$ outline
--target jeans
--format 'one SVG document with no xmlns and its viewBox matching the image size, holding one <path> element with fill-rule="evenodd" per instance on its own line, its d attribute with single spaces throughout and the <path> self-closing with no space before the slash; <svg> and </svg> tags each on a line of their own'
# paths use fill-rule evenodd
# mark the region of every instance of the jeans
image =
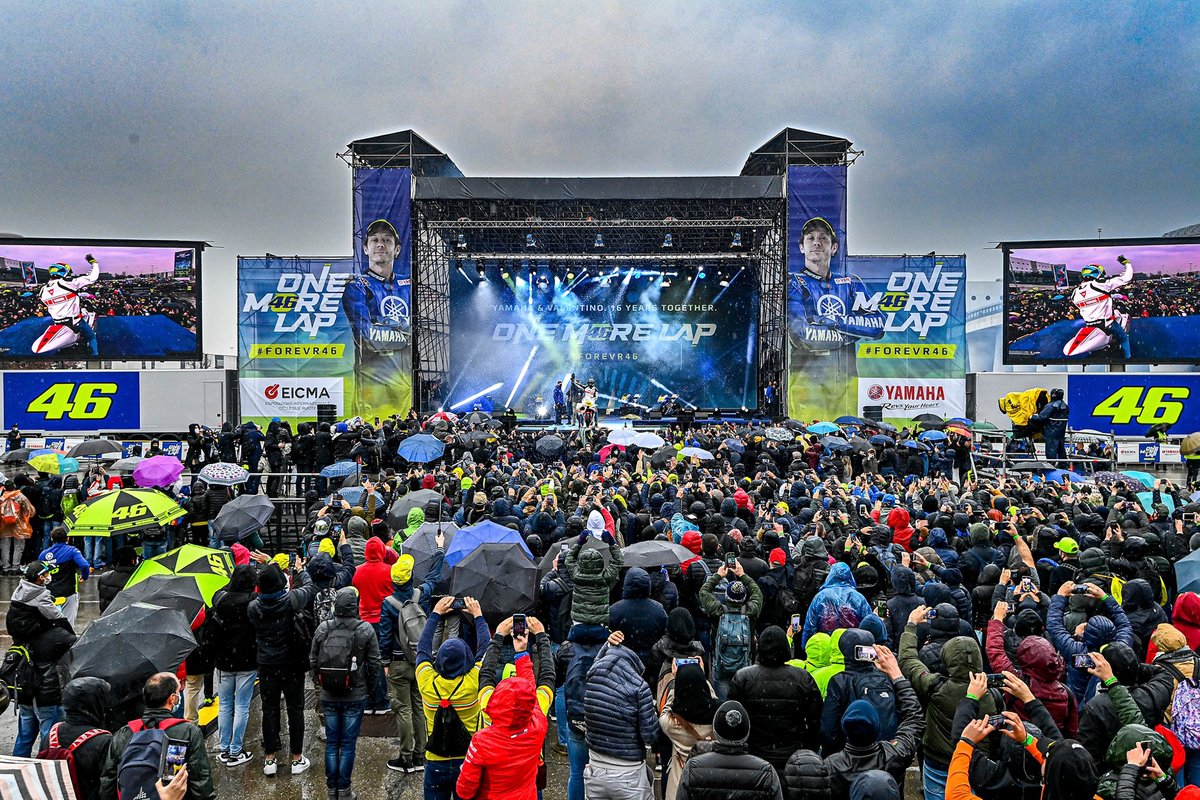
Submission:
<svg viewBox="0 0 1200 800">
<path fill-rule="evenodd" d="M 948 776 L 948 771 L 932 766 L 927 759 L 922 766 L 922 774 L 925 800 L 945 800 L 946 787 Z"/>
<path fill-rule="evenodd" d="M 425 765 L 423 786 L 424 790 L 424 800 L 452 800 L 457 780 L 463 764 L 463 759 L 452 759 L 448 760 L 427 760 Z"/>
<path fill-rule="evenodd" d="M 292 756 L 299 756 L 303 750 L 304 733 L 305 672 L 300 671 L 285 671 L 259 666 L 259 688 L 262 705 L 262 731 L 264 751 L 266 755 L 276 755 L 280 750 L 280 698 L 282 694 L 286 704 L 288 720 L 289 751 Z"/>
<path fill-rule="evenodd" d="M 1200 750 L 1186 750 L 1185 763 L 1181 770 L 1177 773 L 1177 781 L 1180 788 L 1190 785 L 1200 785 Z"/>
<path fill-rule="evenodd" d="M 325 729 L 327 738 L 325 752 L 326 785 L 328 789 L 343 791 L 349 790 L 351 786 L 351 778 L 356 752 L 356 746 L 367 701 L 332 702 L 323 700 L 321 704 L 325 718 Z"/>
<path fill-rule="evenodd" d="M 567 800 L 585 800 L 584 781 L 584 768 L 589 764 L 589 753 L 584 736 L 568 727 L 568 740 L 567 745 L 570 770 L 567 787 Z"/>
<path fill-rule="evenodd" d="M 19 539 L 10 537 L 8 538 L 0 538 L 0 568 L 6 569 L 20 567 L 20 560 L 23 549 L 23 542 Z"/>
<path fill-rule="evenodd" d="M 222 670 L 219 674 L 219 705 L 218 710 L 219 746 L 220 752 L 237 753 L 241 751 L 249 714 L 249 710 L 253 695 L 256 671 L 227 672 Z"/>
<path fill-rule="evenodd" d="M 87 536 L 83 538 L 83 555 L 90 565 L 94 566 L 98 563 L 106 563 L 111 559 L 106 559 L 107 543 L 106 537 L 91 536 Z"/>
<path fill-rule="evenodd" d="M 414 753 L 423 754 L 426 741 L 425 719 L 421 697 L 415 681 L 415 669 L 409 661 L 396 658 L 392 661 L 387 670 L 387 682 L 392 709 L 396 715 L 398 732 L 400 741 L 399 751 L 400 757 L 411 757 Z"/>
<path fill-rule="evenodd" d="M 554 706 L 557 738 L 558 744 L 566 748 L 567 742 L 566 703 L 565 696 L 565 692 L 560 691 L 555 693 Z"/>
<path fill-rule="evenodd" d="M 50 535 L 51 531 L 58 523 L 51 519 L 40 519 L 41 528 L 40 533 L 37 533 L 37 541 L 38 553 L 41 553 L 50 547 Z M 37 529 L 35 522 L 35 532 Z"/>
<path fill-rule="evenodd" d="M 149 559 L 163 554 L 167 552 L 168 546 L 166 538 L 156 541 L 152 541 L 143 539 L 142 544 L 142 556 L 143 560 Z"/>
<path fill-rule="evenodd" d="M 27 758 L 34 754 L 33 745 L 40 736 L 39 746 L 45 746 L 52 726 L 63 719 L 63 711 L 60 705 L 40 707 L 35 703 L 31 705 L 18 705 L 18 729 L 13 751 L 13 756 Z"/>
</svg>

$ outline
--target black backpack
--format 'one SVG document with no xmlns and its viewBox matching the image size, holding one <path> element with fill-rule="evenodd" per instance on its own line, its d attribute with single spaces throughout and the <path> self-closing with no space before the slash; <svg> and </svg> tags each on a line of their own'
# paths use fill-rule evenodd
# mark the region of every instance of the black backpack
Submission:
<svg viewBox="0 0 1200 800">
<path fill-rule="evenodd" d="M 11 645 L 5 653 L 0 665 L 0 684 L 4 689 L 8 702 L 27 703 L 32 700 L 31 693 L 36 690 L 38 677 L 37 671 L 32 662 L 29 650 L 26 646 Z"/>
<path fill-rule="evenodd" d="M 800 565 L 796 571 L 794 596 L 797 602 L 798 606 L 806 608 L 815 597 L 830 574 L 830 566 L 827 562 L 811 561 Z"/>
<path fill-rule="evenodd" d="M 435 683 L 434 691 L 439 703 L 434 716 L 433 724 L 428 736 L 426 748 L 429 753 L 449 759 L 456 759 L 465 757 L 471 741 L 471 736 L 449 699 L 443 699 L 437 691 Z M 452 698 L 463 682 L 465 675 L 449 693 L 448 698 Z"/>
<path fill-rule="evenodd" d="M 329 629 L 319 649 L 317 671 L 318 682 L 322 689 L 333 695 L 348 695 L 353 687 L 354 678 L 362 667 L 363 653 L 357 651 L 363 649 L 355 646 L 355 635 L 359 626 L 350 627 L 334 623 Z"/>
</svg>

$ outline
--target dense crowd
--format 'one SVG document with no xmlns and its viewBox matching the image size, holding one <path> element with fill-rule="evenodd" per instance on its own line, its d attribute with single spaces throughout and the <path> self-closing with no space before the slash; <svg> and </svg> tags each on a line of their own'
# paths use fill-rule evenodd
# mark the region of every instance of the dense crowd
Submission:
<svg viewBox="0 0 1200 800">
<path fill-rule="evenodd" d="M 95 679 L 62 680 L 61 663 L 75 638 L 53 583 L 75 556 L 61 549 L 51 572 L 40 555 L 26 566 L 7 619 L 15 643 L 28 646 L 39 678 L 16 699 L 21 723 L 16 755 L 30 755 L 60 718 L 59 744 L 87 729 L 110 731 L 83 742 L 74 760 L 83 797 L 111 800 L 127 775 L 133 787 L 152 729 L 181 742 L 187 768 L 159 793 L 213 798 L 212 764 L 234 769 L 256 761 L 268 777 L 308 770 L 302 717 L 306 686 L 318 689 L 328 797 L 347 800 L 368 787 L 354 781 L 356 744 L 364 714 L 395 714 L 400 736 L 390 770 L 422 774 L 425 798 L 534 798 L 545 785 L 547 746 L 567 753 L 569 800 L 611 798 L 696 798 L 900 798 L 909 766 L 918 766 L 925 798 L 1168 800 L 1200 783 L 1200 596 L 1177 585 L 1173 563 L 1200 546 L 1189 489 L 1158 480 L 1146 504 L 1126 482 L 1057 485 L 1023 476 L 981 479 L 971 473 L 966 441 L 910 448 L 911 432 L 854 431 L 875 444 L 861 450 L 824 444 L 795 425 L 787 438 L 729 424 L 679 432 L 662 448 L 639 449 L 566 434 L 554 448 L 538 447 L 543 433 L 412 419 L 371 423 L 229 428 L 209 436 L 208 458 L 271 458 L 266 442 L 287 430 L 288 458 L 297 468 L 356 459 L 366 479 L 356 506 L 339 478 L 308 489 L 306 534 L 296 551 L 271 556 L 255 540 L 231 545 L 234 573 L 194 626 L 201 646 L 173 673 L 154 674 L 140 696 L 118 704 Z M 467 528 L 539 564 L 536 597 L 491 603 L 449 591 L 465 555 L 451 540 Z M 396 461 L 397 446 L 421 429 L 437 434 L 446 450 L 429 464 Z M 135 551 L 123 547 L 101 580 L 101 604 L 111 602 L 137 564 Z M 214 687 L 220 699 L 217 743 L 206 749 L 194 719 Z M 256 680 L 262 704 L 262 754 L 247 747 L 247 721 Z M 196 485 L 192 495 L 230 497 L 231 490 Z M 704 448 L 712 457 L 675 457 L 683 446 Z M 188 444 L 204 451 L 206 433 L 196 427 Z M 51 546 L 69 548 L 65 531 L 53 530 Z M 400 519 L 388 510 L 409 500 Z"/>
</svg>

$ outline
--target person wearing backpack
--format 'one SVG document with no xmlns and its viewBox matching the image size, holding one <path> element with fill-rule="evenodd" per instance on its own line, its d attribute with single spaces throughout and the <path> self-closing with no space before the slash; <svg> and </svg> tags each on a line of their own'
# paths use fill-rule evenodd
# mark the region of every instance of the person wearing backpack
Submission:
<svg viewBox="0 0 1200 800">
<path fill-rule="evenodd" d="M 398 560 L 398 554 L 380 539 L 373 536 L 366 541 L 364 552 L 365 561 L 356 567 L 353 584 L 359 593 L 360 601 L 359 617 L 371 625 L 379 639 L 381 609 L 384 599 L 394 591 L 390 566 Z M 379 685 L 372 685 L 367 714 L 384 714 L 391 710 L 387 697 L 387 686 L 385 677 L 381 673 Z"/>
<path fill-rule="evenodd" d="M 13 481 L 2 484 L 3 492 L 0 496 L 0 571 L 9 575 L 17 575 L 21 573 L 20 563 L 24 542 L 30 538 L 32 532 L 31 520 L 34 515 L 34 508 L 26 496 Z"/>
<path fill-rule="evenodd" d="M 761 633 L 766 627 L 773 625 L 786 629 L 793 615 L 801 612 L 802 608 L 797 599 L 791 582 L 792 576 L 787 565 L 787 556 L 783 549 L 775 548 L 770 551 L 768 558 L 769 570 L 757 580 L 764 597 L 763 610 L 757 621 L 757 632 Z"/>
<path fill-rule="evenodd" d="M 735 562 L 732 572 L 723 564 L 705 582 L 700 592 L 700 600 L 703 611 L 715 621 L 715 631 L 712 638 L 712 679 L 720 700 L 726 699 L 730 682 L 738 670 L 750 664 L 752 660 L 754 623 L 762 607 L 763 599 L 761 589 L 743 570 L 740 563 Z M 724 597 L 720 600 L 714 593 L 720 581 L 727 581 Z"/>
<path fill-rule="evenodd" d="M 410 773 L 423 770 L 426 733 L 420 695 L 415 676 L 416 648 L 431 609 L 430 599 L 443 570 L 445 537 L 441 531 L 435 535 L 435 549 L 432 562 L 423 582 L 414 588 L 412 571 L 416 560 L 409 554 L 402 554 L 390 570 L 394 592 L 384 599 L 380 612 L 380 647 L 386 670 L 391 709 L 396 713 L 400 747 L 398 756 L 388 762 L 388 769 Z"/>
<path fill-rule="evenodd" d="M 326 735 L 325 762 L 327 792 L 330 800 L 355 800 L 356 796 L 351 789 L 351 781 L 362 718 L 368 701 L 369 689 L 377 679 L 382 667 L 377 637 L 371 625 L 359 619 L 359 595 L 352 586 L 338 591 L 334 607 L 334 618 L 321 623 L 313 636 L 309 659 L 315 682 L 319 688 Z"/>
<path fill-rule="evenodd" d="M 1172 698 L 1163 724 L 1170 728 L 1180 742 L 1186 754 L 1183 768 L 1179 772 L 1179 786 L 1200 785 L 1200 663 L 1194 650 L 1188 647 L 1186 636 L 1171 624 L 1163 623 L 1157 627 L 1151 637 L 1157 651 L 1153 664 L 1163 668 L 1174 680 Z"/>
<path fill-rule="evenodd" d="M 575 625 L 570 628 L 565 642 L 560 646 L 555 658 L 556 669 L 560 683 L 559 697 L 563 698 L 559 711 L 567 728 L 567 745 L 569 765 L 569 773 L 567 785 L 567 800 L 584 800 L 584 769 L 588 763 L 588 747 L 586 739 L 585 695 L 588 683 L 588 673 L 601 647 L 606 641 L 609 633 L 605 627 L 597 625 Z M 683 615 L 690 617 L 686 610 L 676 609 Z"/>
<path fill-rule="evenodd" d="M 242 746 L 257 674 L 257 646 L 255 630 L 249 621 L 248 608 L 254 596 L 257 578 L 254 566 L 247 564 L 236 566 L 226 587 L 215 594 L 204 624 L 206 647 L 213 657 L 213 666 L 218 672 L 219 712 L 218 716 L 219 744 L 218 761 L 228 767 L 241 766 L 252 759 Z M 301 765 L 307 768 L 307 760 Z"/>
<path fill-rule="evenodd" d="M 77 800 L 99 800 L 101 775 L 111 747 L 112 735 L 106 728 L 106 718 L 111 700 L 109 683 L 99 678 L 85 677 L 72 680 L 64 687 L 62 703 L 65 719 L 52 728 L 45 749 L 37 754 L 39 759 L 67 759 Z"/>
<path fill-rule="evenodd" d="M 449 800 L 452 796 L 471 737 L 478 728 L 480 715 L 479 674 L 483 655 L 490 641 L 490 631 L 477 601 L 469 597 L 463 599 L 464 610 L 474 621 L 476 647 L 474 651 L 462 638 L 454 637 L 444 640 L 434 655 L 433 644 L 444 616 L 451 614 L 456 601 L 451 595 L 440 599 L 429 616 L 417 646 L 416 678 L 422 701 L 427 732 L 426 755 L 423 789 L 426 800 Z"/>
<path fill-rule="evenodd" d="M 185 762 L 188 774 L 187 800 L 214 800 L 217 796 L 202 732 L 197 725 L 173 716 L 173 710 L 181 701 L 182 687 L 175 673 L 159 672 L 150 677 L 143 688 L 142 697 L 145 707 L 143 714 L 113 734 L 109 751 L 101 776 L 99 800 L 137 799 L 142 792 L 146 798 L 156 798 L 161 779 L 162 748 L 169 742 L 186 748 Z"/>
</svg>

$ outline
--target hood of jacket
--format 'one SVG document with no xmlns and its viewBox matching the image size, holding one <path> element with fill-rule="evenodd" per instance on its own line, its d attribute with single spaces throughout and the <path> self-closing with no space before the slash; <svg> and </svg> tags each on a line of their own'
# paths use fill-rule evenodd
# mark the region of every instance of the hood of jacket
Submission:
<svg viewBox="0 0 1200 800">
<path fill-rule="evenodd" d="M 385 546 L 382 540 L 373 537 L 367 540 L 365 547 L 365 561 L 368 563 L 384 561 Z"/>
<path fill-rule="evenodd" d="M 1176 623 L 1180 622 L 1200 628 L 1200 596 L 1193 592 L 1183 592 L 1177 597 L 1173 611 L 1173 619 Z"/>
<path fill-rule="evenodd" d="M 1027 636 L 1019 645 L 1016 654 L 1016 660 L 1026 675 L 1044 683 L 1052 683 L 1061 679 L 1065 669 L 1064 661 L 1052 644 L 1042 636 Z"/>
<path fill-rule="evenodd" d="M 581 576 L 598 576 L 602 574 L 604 569 L 604 562 L 603 557 L 600 551 L 590 547 L 582 548 L 578 555 L 578 568 Z"/>
<path fill-rule="evenodd" d="M 1149 582 L 1144 579 L 1138 578 L 1127 582 L 1123 590 L 1122 599 L 1122 607 L 1127 613 L 1140 610 L 1146 610 L 1155 604 L 1154 594 Z"/>
<path fill-rule="evenodd" d="M 825 543 L 821 538 L 814 536 L 803 541 L 801 547 L 801 552 L 802 558 L 810 560 L 828 560 L 829 556 Z"/>
<path fill-rule="evenodd" d="M 1139 660 L 1131 647 L 1119 642 L 1115 642 L 1103 646 L 1100 651 L 1108 661 L 1112 669 L 1114 676 L 1121 685 L 1132 688 L 1137 682 L 1139 670 Z"/>
<path fill-rule="evenodd" d="M 254 591 L 257 583 L 257 571 L 255 567 L 247 564 L 248 565 L 239 565 L 234 568 L 229 582 L 226 587 L 226 591 L 231 592 L 238 592 L 245 593 Z"/>
<path fill-rule="evenodd" d="M 916 578 L 915 574 L 911 568 L 900 565 L 896 565 L 891 572 L 891 580 L 894 593 L 900 595 L 915 595 L 916 587 Z"/>
<path fill-rule="evenodd" d="M 868 770 L 857 775 L 850 786 L 850 800 L 901 800 L 901 793 L 895 779 L 887 772 L 880 770 Z"/>
<path fill-rule="evenodd" d="M 666 634 L 672 642 L 678 645 L 689 645 L 695 638 L 696 631 L 694 619 L 691 614 L 685 607 L 675 607 L 668 615 L 666 629 Z"/>
<path fill-rule="evenodd" d="M 1138 724 L 1130 724 L 1120 728 L 1111 742 L 1106 753 L 1107 766 L 1118 771 L 1126 762 L 1126 753 L 1139 742 L 1151 741 L 1150 749 L 1155 760 L 1161 765 L 1169 765 L 1173 757 L 1172 749 L 1165 738 L 1149 727 Z"/>
<path fill-rule="evenodd" d="M 929 607 L 936 607 L 942 604 L 949 604 L 953 605 L 953 598 L 950 589 L 947 585 L 936 580 L 930 580 L 925 583 L 922 588 L 922 592 L 924 604 Z"/>
<path fill-rule="evenodd" d="M 345 618 L 358 619 L 359 599 L 357 590 L 352 587 L 346 587 L 339 590 L 335 596 L 333 610 L 334 616 L 338 618 Z"/>
<path fill-rule="evenodd" d="M 731 497 L 722 500 L 720 508 L 720 515 L 725 518 L 730 520 L 737 517 L 737 502 Z"/>
<path fill-rule="evenodd" d="M 109 683 L 103 679 L 90 677 L 72 679 L 62 690 L 62 703 L 66 724 L 105 728 L 107 715 L 111 704 L 111 689 Z"/>
<path fill-rule="evenodd" d="M 843 562 L 839 562 L 833 565 L 827 578 L 823 584 L 822 588 L 843 587 L 856 588 L 856 583 L 850 566 Z"/>
<path fill-rule="evenodd" d="M 598 534 L 605 530 L 605 523 L 603 515 L 598 510 L 593 510 L 589 512 L 586 522 L 586 529 L 590 532 Z"/>
<path fill-rule="evenodd" d="M 651 583 L 649 575 L 642 567 L 632 567 L 626 575 L 624 580 L 622 594 L 623 599 L 643 599 L 650 597 Z"/>
<path fill-rule="evenodd" d="M 529 723 L 536 700 L 536 691 L 532 681 L 522 677 L 512 677 L 503 680 L 497 685 L 487 705 L 487 712 L 495 728 L 508 731 L 520 731 Z"/>
<path fill-rule="evenodd" d="M 847 671 L 861 672 L 870 670 L 874 670 L 874 662 L 864 661 L 858 661 L 854 656 L 856 646 L 872 646 L 876 643 L 874 636 L 868 631 L 857 628 L 851 628 L 844 631 L 837 642 L 837 647 Z"/>
<path fill-rule="evenodd" d="M 817 632 L 812 635 L 807 642 L 805 648 L 807 665 L 813 669 L 819 669 L 830 665 L 834 646 L 831 636 L 823 632 Z"/>
<path fill-rule="evenodd" d="M 949 548 L 949 541 L 946 532 L 940 527 L 931 528 L 927 541 L 928 545 L 935 548 Z"/>
<path fill-rule="evenodd" d="M 698 556 L 702 553 L 702 537 L 698 530 L 693 527 L 682 533 L 681 544 L 695 555 Z M 690 524 L 683 520 L 682 516 L 677 514 L 676 516 L 683 524 Z M 675 520 L 673 518 L 672 523 L 673 529 L 675 524 Z"/>
<path fill-rule="evenodd" d="M 899 506 L 892 509 L 887 516 L 887 525 L 895 531 L 899 531 L 910 527 L 909 523 L 911 518 L 910 514 L 907 508 Z"/>
<path fill-rule="evenodd" d="M 786 661 L 790 658 L 791 654 L 786 635 L 782 629 L 773 625 L 768 627 L 759 635 L 758 660 L 761 665 L 772 668 L 783 666 Z"/>
<path fill-rule="evenodd" d="M 970 541 L 973 546 L 982 547 L 990 546 L 991 540 L 991 531 L 989 527 L 986 523 L 978 522 L 970 525 L 969 530 Z"/>
<path fill-rule="evenodd" d="M 1045 621 L 1037 610 L 1030 608 L 1022 608 L 1017 614 L 1014 624 L 1014 631 L 1019 637 L 1040 636 L 1044 633 L 1045 625 Z"/>
<path fill-rule="evenodd" d="M 1094 616 L 1087 621 L 1082 637 L 1082 643 L 1087 648 L 1087 652 L 1098 652 L 1103 645 L 1113 641 L 1115 634 L 1115 625 L 1108 617 Z"/>
<path fill-rule="evenodd" d="M 438 649 L 434 661 L 434 668 L 440 676 L 447 679 L 456 679 L 466 674 L 472 667 L 474 662 L 473 655 L 467 642 L 460 638 L 455 637 L 444 641 Z"/>
<path fill-rule="evenodd" d="M 948 602 L 941 602 L 936 605 L 937 617 L 929 622 L 931 637 L 939 639 L 949 639 L 957 635 L 960 627 L 960 617 L 956 606 Z"/>
<path fill-rule="evenodd" d="M 55 607 L 54 601 L 47 587 L 33 583 L 22 578 L 12 596 L 11 601 L 15 603 L 21 603 L 36 607 Z"/>
<path fill-rule="evenodd" d="M 314 583 L 324 589 L 335 576 L 337 571 L 335 563 L 327 553 L 319 552 L 306 564 L 305 569 Z"/>
<path fill-rule="evenodd" d="M 424 509 L 417 507 L 409 510 L 407 517 L 406 531 L 410 536 L 420 525 L 424 524 L 426 518 Z"/>
<path fill-rule="evenodd" d="M 958 636 L 947 641 L 942 650 L 942 661 L 946 666 L 951 679 L 964 683 L 969 683 L 971 672 L 984 672 L 982 655 L 978 642 L 972 637 Z"/>
<path fill-rule="evenodd" d="M 880 727 L 879 715 L 874 705 L 866 700 L 859 699 L 850 703 L 843 715 L 841 721 L 841 727 L 848 744 L 861 747 L 873 744 L 877 741 Z"/>
</svg>

